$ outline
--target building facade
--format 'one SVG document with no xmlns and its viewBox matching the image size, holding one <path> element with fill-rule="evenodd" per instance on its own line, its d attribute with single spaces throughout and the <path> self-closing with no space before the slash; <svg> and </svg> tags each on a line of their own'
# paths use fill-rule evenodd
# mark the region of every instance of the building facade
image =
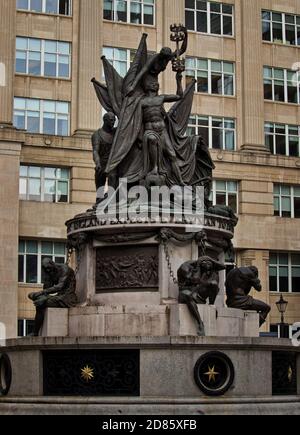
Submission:
<svg viewBox="0 0 300 435">
<path fill-rule="evenodd" d="M 189 130 L 202 134 L 209 143 L 216 166 L 212 202 L 233 206 L 240 219 L 235 235 L 236 261 L 238 265 L 257 265 L 264 289 L 261 298 L 273 306 L 265 331 L 276 332 L 279 316 L 275 305 L 281 291 L 289 303 L 286 320 L 291 326 L 300 319 L 300 71 L 300 2 L 296 0 L 225 0 L 219 2 L 183 0 L 0 0 L 0 235 L 0 322 L 6 325 L 8 338 L 30 332 L 34 309 L 27 297 L 28 293 L 41 290 L 41 260 L 46 256 L 58 262 L 65 262 L 66 220 L 87 209 L 95 201 L 94 168 L 90 139 L 92 132 L 100 126 L 102 112 L 90 82 L 92 77 L 102 78 L 100 55 L 105 54 L 121 74 L 125 74 L 142 33 L 147 32 L 149 50 L 154 51 L 170 45 L 169 36 L 171 23 L 186 23 L 189 30 L 189 46 L 186 58 L 186 83 L 196 77 L 196 91 Z M 174 78 L 171 70 L 162 77 L 162 91 L 174 93 Z"/>
</svg>

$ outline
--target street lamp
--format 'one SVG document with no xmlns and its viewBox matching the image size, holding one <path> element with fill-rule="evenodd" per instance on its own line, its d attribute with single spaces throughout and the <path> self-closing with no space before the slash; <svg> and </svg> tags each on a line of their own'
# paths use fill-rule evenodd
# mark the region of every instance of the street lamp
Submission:
<svg viewBox="0 0 300 435">
<path fill-rule="evenodd" d="M 283 295 L 281 294 L 280 300 L 276 303 L 277 308 L 280 314 L 281 314 L 280 333 L 280 338 L 285 338 L 285 329 L 286 323 L 285 325 L 284 315 L 286 312 L 288 304 L 288 302 L 283 299 Z"/>
</svg>

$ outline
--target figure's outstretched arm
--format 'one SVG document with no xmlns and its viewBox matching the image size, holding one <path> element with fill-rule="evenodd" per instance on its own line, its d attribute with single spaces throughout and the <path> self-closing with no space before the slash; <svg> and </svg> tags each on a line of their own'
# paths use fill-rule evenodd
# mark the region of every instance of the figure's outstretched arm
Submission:
<svg viewBox="0 0 300 435">
<path fill-rule="evenodd" d="M 96 168 L 97 170 L 101 170 L 100 150 L 100 141 L 96 133 L 95 133 L 92 138 L 93 154 L 94 164 L 95 162 Z"/>
<path fill-rule="evenodd" d="M 175 102 L 180 101 L 183 97 L 184 94 L 182 84 L 182 73 L 180 73 L 178 72 L 176 76 L 177 86 L 177 95 L 164 95 L 164 102 Z"/>
</svg>

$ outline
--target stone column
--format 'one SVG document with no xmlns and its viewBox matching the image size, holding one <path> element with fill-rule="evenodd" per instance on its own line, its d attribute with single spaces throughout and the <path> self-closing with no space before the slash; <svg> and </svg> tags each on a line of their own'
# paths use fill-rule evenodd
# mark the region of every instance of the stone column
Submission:
<svg viewBox="0 0 300 435">
<path fill-rule="evenodd" d="M 78 59 L 78 74 L 77 78 L 78 86 L 77 117 L 77 125 L 75 135 L 84 137 L 88 136 L 100 126 L 101 108 L 93 88 L 91 81 L 92 77 L 100 78 L 101 72 L 101 66 L 102 32 L 102 10 L 103 4 L 102 0 L 85 0 L 80 2 L 79 13 L 79 36 Z"/>
<path fill-rule="evenodd" d="M 19 219 L 19 173 L 21 144 L 17 135 L 13 129 L 5 129 L 0 132 L 0 186 L 4 186 L 0 190 L 0 246 L 2 247 L 0 261 L 0 321 L 2 330 L 4 324 L 6 332 L 6 338 L 15 338 L 17 334 L 18 302 L 18 241 Z"/>
<path fill-rule="evenodd" d="M 261 28 L 261 7 L 260 2 L 241 0 L 241 29 L 236 29 L 237 34 L 240 34 L 242 39 L 240 48 L 242 75 L 241 79 L 242 81 L 242 104 L 243 133 L 241 150 L 247 152 L 269 153 L 265 146 L 264 131 L 264 101 L 263 78 L 263 60 L 262 56 L 263 50 Z"/>
<path fill-rule="evenodd" d="M 16 2 L 14 1 L 0 0 L 0 80 L 0 128 L 12 126 L 13 112 L 13 87 L 15 59 L 16 15 Z"/>
</svg>

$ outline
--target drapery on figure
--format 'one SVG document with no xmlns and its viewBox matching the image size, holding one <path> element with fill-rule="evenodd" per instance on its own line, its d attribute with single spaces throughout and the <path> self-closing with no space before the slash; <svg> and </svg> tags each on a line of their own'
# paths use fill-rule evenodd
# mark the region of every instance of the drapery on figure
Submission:
<svg viewBox="0 0 300 435">
<path fill-rule="evenodd" d="M 163 107 L 165 101 L 161 101 L 158 122 L 162 128 L 155 134 L 154 122 L 150 119 L 151 126 L 150 130 L 148 121 L 152 107 L 145 108 L 150 85 L 153 89 L 158 83 L 159 76 L 166 68 L 169 63 L 178 61 L 178 56 L 186 51 L 187 43 L 187 37 L 185 38 L 179 51 L 174 52 L 170 49 L 164 48 L 160 53 L 149 57 L 146 43 L 147 35 L 143 34 L 141 41 L 130 69 L 124 78 L 120 76 L 106 58 L 102 58 L 106 82 L 106 86 L 93 79 L 95 90 L 100 101 L 105 110 L 113 112 L 117 116 L 119 121 L 105 172 L 109 175 L 117 170 L 117 178 L 126 178 L 129 185 L 144 183 L 147 175 L 157 168 L 153 161 L 159 161 L 159 178 L 165 179 L 165 184 L 170 187 L 174 185 L 183 184 L 196 186 L 209 184 L 214 166 L 208 149 L 199 136 L 185 136 L 191 112 L 195 87 L 195 81 L 191 82 L 182 95 L 167 113 Z M 151 145 L 158 142 L 162 144 L 162 151 L 158 159 L 152 151 L 156 148 L 151 146 L 149 151 L 149 141 Z M 147 145 L 145 148 L 145 132 L 151 132 L 152 140 L 146 140 Z M 163 96 L 155 95 L 156 101 Z M 177 78 L 177 88 L 178 84 L 179 74 Z"/>
<path fill-rule="evenodd" d="M 200 315 L 197 305 L 205 305 L 209 299 L 209 305 L 213 305 L 219 292 L 219 272 L 225 269 L 225 266 L 210 257 L 205 256 L 200 258 L 196 261 L 190 261 L 183 264 L 178 271 L 179 295 L 179 302 L 187 305 L 191 314 L 197 322 L 198 326 L 198 336 L 205 336 L 205 327 Z"/>
<path fill-rule="evenodd" d="M 46 308 L 67 308 L 76 306 L 78 302 L 76 294 L 76 280 L 74 271 L 69 266 L 62 264 L 56 264 L 48 258 L 43 260 L 42 264 L 44 279 L 44 287 L 43 291 L 29 294 L 28 298 L 33 301 L 36 308 L 36 314 L 34 332 L 34 336 L 38 336 L 44 320 L 45 312 Z"/>
<path fill-rule="evenodd" d="M 95 164 L 95 180 L 97 192 L 100 187 L 103 187 L 106 185 L 107 175 L 105 171 L 108 160 L 116 131 L 114 127 L 116 121 L 116 117 L 113 112 L 109 112 L 104 115 L 103 120 L 103 127 L 95 132 L 92 137 L 93 157 Z M 116 183 L 116 176 L 112 173 L 110 177 L 110 185 L 115 187 Z"/>
<path fill-rule="evenodd" d="M 253 266 L 249 267 L 234 268 L 228 275 L 226 281 L 227 305 L 229 308 L 233 308 L 251 311 L 256 311 L 260 316 L 260 327 L 264 324 L 271 310 L 270 306 L 263 302 L 255 299 L 249 295 L 252 288 L 260 292 L 263 290 L 260 282 L 258 269 Z"/>
</svg>

